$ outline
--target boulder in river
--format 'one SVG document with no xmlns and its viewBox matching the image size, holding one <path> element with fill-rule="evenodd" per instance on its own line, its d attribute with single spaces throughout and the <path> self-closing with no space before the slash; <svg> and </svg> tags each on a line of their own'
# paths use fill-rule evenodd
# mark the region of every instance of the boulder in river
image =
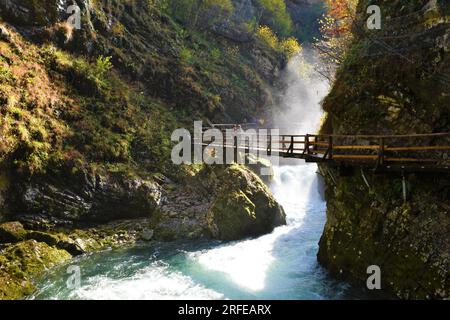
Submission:
<svg viewBox="0 0 450 320">
<path fill-rule="evenodd" d="M 11 245 L 0 251 L 0 300 L 7 299 L 16 299 L 23 298 L 24 295 L 31 294 L 35 289 L 32 281 L 33 277 L 41 274 L 46 270 L 69 260 L 72 256 L 66 251 L 51 247 L 45 243 L 32 240 L 28 240 Z"/>
<path fill-rule="evenodd" d="M 207 215 L 208 227 L 213 237 L 222 240 L 236 240 L 248 237 L 258 236 L 269 233 L 276 227 L 286 223 L 286 218 L 284 210 L 277 202 L 265 184 L 250 170 L 242 166 L 235 165 L 222 169 L 215 170 L 210 174 L 215 176 L 217 180 L 222 182 L 218 187 L 216 196 Z"/>
</svg>

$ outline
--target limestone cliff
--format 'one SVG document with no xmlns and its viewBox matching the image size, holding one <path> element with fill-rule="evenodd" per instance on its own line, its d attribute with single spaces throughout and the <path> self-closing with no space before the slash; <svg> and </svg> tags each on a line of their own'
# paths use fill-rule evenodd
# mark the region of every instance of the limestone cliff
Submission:
<svg viewBox="0 0 450 320">
<path fill-rule="evenodd" d="M 403 198 L 402 174 L 376 174 L 370 171 L 328 169 L 326 198 L 328 203 L 327 222 L 320 244 L 319 261 L 335 275 L 364 285 L 367 278 L 367 266 L 379 265 L 382 273 L 382 288 L 402 298 L 450 298 L 450 177 L 444 174 L 422 173 L 405 173 L 406 202 Z M 450 73 L 450 6 L 447 1 L 377 1 L 382 10 L 382 30 L 365 30 L 366 7 L 374 1 L 360 1 L 358 9 L 358 20 L 354 30 L 355 39 L 344 63 L 338 71 L 336 82 L 331 92 L 324 102 L 324 108 L 329 115 L 321 131 L 328 133 L 343 134 L 400 134 L 450 132 L 450 83 L 448 77 Z"/>
</svg>

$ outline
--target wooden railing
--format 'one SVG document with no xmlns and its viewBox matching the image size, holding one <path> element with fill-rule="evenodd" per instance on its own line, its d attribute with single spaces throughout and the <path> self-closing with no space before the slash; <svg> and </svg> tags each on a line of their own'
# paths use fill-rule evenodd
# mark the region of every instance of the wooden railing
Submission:
<svg viewBox="0 0 450 320">
<path fill-rule="evenodd" d="M 316 135 L 312 134 L 300 135 L 280 135 L 280 140 L 276 141 L 274 137 L 269 135 L 263 139 L 258 135 L 250 135 L 246 133 L 242 135 L 256 139 L 256 149 L 254 143 L 251 147 L 249 140 L 240 143 L 238 137 L 241 133 L 235 133 L 232 138 L 225 139 L 224 143 L 215 147 L 234 148 L 236 153 L 242 150 L 247 153 L 251 150 L 264 151 L 269 155 L 277 153 L 280 157 L 304 159 L 308 162 L 326 162 L 337 165 L 370 166 L 379 169 L 388 168 L 411 169 L 415 170 L 435 168 L 446 170 L 450 169 L 450 133 L 419 134 L 403 135 Z M 204 146 L 211 144 L 203 141 Z"/>
</svg>

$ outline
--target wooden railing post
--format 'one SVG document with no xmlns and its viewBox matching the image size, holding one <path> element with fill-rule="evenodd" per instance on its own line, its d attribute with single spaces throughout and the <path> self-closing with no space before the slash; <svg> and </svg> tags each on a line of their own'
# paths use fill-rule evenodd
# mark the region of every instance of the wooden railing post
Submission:
<svg viewBox="0 0 450 320">
<path fill-rule="evenodd" d="M 318 136 L 315 136 L 314 139 L 313 151 L 314 151 L 313 153 L 315 154 L 316 153 L 318 149 L 318 144 L 317 146 L 318 140 Z"/>
<path fill-rule="evenodd" d="M 250 140 L 246 139 L 245 155 L 246 157 L 247 158 L 250 153 Z"/>
<path fill-rule="evenodd" d="M 235 136 L 234 137 L 234 142 L 233 140 L 234 148 L 234 155 L 235 163 L 238 163 L 238 153 L 239 155 L 238 146 L 238 139 L 237 135 Z"/>
<path fill-rule="evenodd" d="M 310 153 L 309 146 L 310 148 L 309 136 L 311 135 L 307 134 L 306 133 L 305 140 L 305 148 L 303 154 L 308 154 Z"/>
<path fill-rule="evenodd" d="M 294 152 L 294 136 L 291 136 L 291 142 L 288 152 L 289 153 L 293 154 Z"/>
<path fill-rule="evenodd" d="M 327 159 L 332 160 L 333 158 L 333 136 L 329 136 L 328 139 L 328 147 L 323 157 L 323 159 Z"/>
<path fill-rule="evenodd" d="M 382 138 L 380 138 L 379 144 L 378 161 L 377 166 L 383 166 L 385 161 L 385 140 L 382 136 Z"/>
<path fill-rule="evenodd" d="M 330 160 L 333 159 L 333 136 L 329 136 L 329 158 Z"/>
<path fill-rule="evenodd" d="M 223 150 L 223 164 L 226 164 L 227 162 L 227 136 L 226 131 L 224 132 L 222 132 L 223 138 L 223 146 L 222 144 Z"/>
</svg>

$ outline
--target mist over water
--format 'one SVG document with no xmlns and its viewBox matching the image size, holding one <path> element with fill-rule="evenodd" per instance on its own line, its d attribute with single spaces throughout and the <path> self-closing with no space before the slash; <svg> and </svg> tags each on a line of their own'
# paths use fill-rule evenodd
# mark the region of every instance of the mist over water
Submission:
<svg viewBox="0 0 450 320">
<path fill-rule="evenodd" d="M 81 267 L 82 275 L 81 287 L 74 290 L 67 289 L 65 267 L 53 273 L 43 280 L 37 293 L 33 298 L 40 299 L 337 299 L 349 297 L 349 286 L 332 280 L 317 262 L 318 243 L 325 223 L 326 204 L 319 190 L 319 179 L 316 165 L 308 165 L 298 159 L 288 164 L 274 167 L 275 175 L 270 187 L 276 198 L 286 210 L 288 225 L 277 228 L 270 234 L 258 238 L 229 243 L 198 241 L 178 243 L 158 243 L 129 249 L 109 251 L 82 257 L 71 263 Z M 274 117 L 274 123 L 288 133 L 293 134 L 315 133 L 320 123 L 321 113 L 320 103 L 328 89 L 326 84 L 313 76 L 306 80 L 301 71 L 302 57 L 296 57 L 289 64 L 284 76 L 285 87 L 278 95 L 282 97 L 280 111 Z"/>
<path fill-rule="evenodd" d="M 311 66 L 315 63 L 317 59 L 311 51 L 305 49 L 303 53 L 291 59 L 283 73 L 282 88 L 273 94 L 279 98 L 280 107 L 274 108 L 273 117 L 273 122 L 276 128 L 280 128 L 281 134 L 316 134 L 319 128 L 322 115 L 321 102 L 327 94 L 329 90 L 329 86 L 328 82 L 316 74 Z"/>
</svg>

